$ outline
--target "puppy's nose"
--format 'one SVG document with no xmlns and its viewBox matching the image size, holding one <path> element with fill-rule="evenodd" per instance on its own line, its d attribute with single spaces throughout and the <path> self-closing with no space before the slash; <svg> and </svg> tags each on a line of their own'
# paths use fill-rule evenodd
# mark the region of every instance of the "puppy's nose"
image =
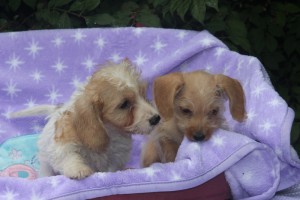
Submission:
<svg viewBox="0 0 300 200">
<path fill-rule="evenodd" d="M 159 115 L 156 115 L 152 116 L 149 120 L 150 125 L 154 125 L 153 126 L 159 123 L 160 119 L 160 116 Z"/>
<path fill-rule="evenodd" d="M 205 139 L 205 135 L 201 132 L 196 132 L 193 137 L 194 140 L 197 141 L 201 141 Z"/>
</svg>

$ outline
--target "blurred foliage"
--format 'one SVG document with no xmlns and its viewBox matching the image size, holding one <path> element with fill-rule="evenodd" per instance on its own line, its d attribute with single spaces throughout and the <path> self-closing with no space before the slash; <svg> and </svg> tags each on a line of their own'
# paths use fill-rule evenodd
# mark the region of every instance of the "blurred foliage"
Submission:
<svg viewBox="0 0 300 200">
<path fill-rule="evenodd" d="M 299 41 L 300 37 L 300 1 L 264 0 L 181 0 L 101 0 L 0 0 L 0 31 L 15 31 L 41 29 L 99 27 L 141 26 L 199 30 L 207 29 L 229 46 L 233 50 L 245 54 L 256 56 L 265 66 L 275 88 L 280 94 L 296 112 L 296 117 L 293 126 L 291 140 L 298 153 L 300 152 L 300 73 L 299 61 L 300 47 Z"/>
</svg>

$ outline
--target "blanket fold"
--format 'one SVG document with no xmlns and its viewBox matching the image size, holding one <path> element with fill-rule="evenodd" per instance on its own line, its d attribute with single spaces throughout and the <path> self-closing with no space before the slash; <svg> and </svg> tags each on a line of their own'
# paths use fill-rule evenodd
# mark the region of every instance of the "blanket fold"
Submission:
<svg viewBox="0 0 300 200">
<path fill-rule="evenodd" d="M 277 191 L 283 190 L 300 182 L 300 160 L 290 144 L 290 136 L 291 126 L 294 119 L 294 112 L 274 89 L 261 63 L 256 58 L 239 54 L 230 50 L 219 40 L 206 31 L 199 32 L 193 31 L 150 28 L 114 28 L 98 29 L 87 29 L 52 30 L 5 33 L 0 34 L 0 110 L 0 199 L 85 199 L 118 194 L 139 193 L 182 190 L 197 186 L 224 172 L 231 188 L 234 199 L 271 199 Z M 127 165 L 130 169 L 113 173 L 96 173 L 82 180 L 72 180 L 60 175 L 51 177 L 37 178 L 39 166 L 36 156 L 36 139 L 46 121 L 41 117 L 34 117 L 15 119 L 9 119 L 9 113 L 18 110 L 40 104 L 55 104 L 65 102 L 76 88 L 101 64 L 109 60 L 119 63 L 125 56 L 140 68 L 143 77 L 151 83 L 156 76 L 176 71 L 186 72 L 196 70 L 204 70 L 214 74 L 221 73 L 239 80 L 245 90 L 247 117 L 246 122 L 240 123 L 233 120 L 226 105 L 225 116 L 228 122 L 229 130 L 217 130 L 209 141 L 201 142 L 190 142 L 185 138 L 181 145 L 175 162 L 166 164 L 156 163 L 147 168 L 140 168 L 139 161 L 142 146 L 146 139 L 144 135 L 133 135 L 133 148 L 130 160 Z M 147 94 L 151 100 L 151 86 Z"/>
</svg>

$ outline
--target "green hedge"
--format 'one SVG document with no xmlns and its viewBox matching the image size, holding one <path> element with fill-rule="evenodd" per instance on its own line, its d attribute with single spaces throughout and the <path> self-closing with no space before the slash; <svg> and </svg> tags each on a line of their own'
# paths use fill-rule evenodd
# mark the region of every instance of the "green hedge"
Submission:
<svg viewBox="0 0 300 200">
<path fill-rule="evenodd" d="M 299 154 L 300 150 L 300 70 L 299 63 L 300 45 L 299 41 L 300 37 L 300 1 L 264 0 L 224 0 L 220 1 L 216 0 L 134 0 L 128 1 L 112 0 L 0 0 L 0 31 L 16 31 L 38 29 L 100 27 L 139 26 L 200 30 L 206 29 L 224 42 L 234 51 L 258 57 L 266 68 L 276 89 L 280 94 L 297 113 L 293 127 L 291 141 Z"/>
</svg>

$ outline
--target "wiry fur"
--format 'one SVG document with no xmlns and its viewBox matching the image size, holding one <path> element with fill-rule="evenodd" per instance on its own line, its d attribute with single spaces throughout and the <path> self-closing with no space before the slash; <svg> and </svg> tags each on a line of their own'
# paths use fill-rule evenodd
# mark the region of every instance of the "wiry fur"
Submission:
<svg viewBox="0 0 300 200">
<path fill-rule="evenodd" d="M 109 63 L 92 75 L 83 86 L 72 95 L 71 99 L 52 113 L 38 140 L 40 168 L 40 172 L 42 176 L 49 176 L 57 174 L 62 174 L 72 178 L 83 178 L 90 175 L 95 172 L 100 171 L 102 172 L 122 170 L 129 158 L 132 143 L 131 134 L 135 132 L 145 134 L 149 133 L 158 122 L 160 118 L 157 112 L 144 98 L 145 86 L 144 82 L 140 80 L 140 73 L 134 68 L 129 60 L 126 59 L 119 64 Z"/>
<path fill-rule="evenodd" d="M 231 114 L 235 120 L 241 122 L 246 118 L 244 93 L 242 87 L 238 81 L 229 77 L 222 75 L 214 75 L 201 71 L 197 71 L 189 73 L 173 73 L 157 78 L 154 83 L 154 99 L 163 121 L 153 130 L 149 138 L 142 151 L 141 165 L 146 167 L 155 162 L 174 162 L 179 147 L 185 134 L 190 141 L 197 141 L 206 140 L 210 138 L 214 130 L 218 128 L 226 128 L 226 123 L 223 116 L 225 96 L 229 98 L 229 104 Z"/>
</svg>

